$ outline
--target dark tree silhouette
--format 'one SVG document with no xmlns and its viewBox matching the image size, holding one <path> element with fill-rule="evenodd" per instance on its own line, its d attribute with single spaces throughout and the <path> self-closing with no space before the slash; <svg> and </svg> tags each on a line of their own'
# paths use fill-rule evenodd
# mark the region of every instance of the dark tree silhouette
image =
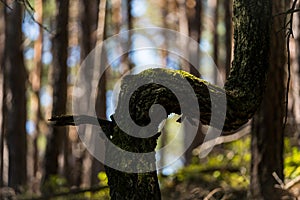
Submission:
<svg viewBox="0 0 300 200">
<path fill-rule="evenodd" d="M 26 116 L 26 104 L 25 89 L 27 76 L 24 63 L 23 50 L 22 45 L 23 41 L 22 28 L 23 6 L 19 2 L 15 1 L 12 4 L 12 11 L 6 12 L 5 25 L 6 23 L 5 36 L 5 58 L 4 66 L 5 64 L 6 107 L 7 114 L 6 123 L 6 133 L 9 156 L 9 175 L 8 186 L 13 188 L 17 191 L 20 191 L 20 186 L 25 186 L 27 179 L 27 164 L 26 159 L 27 149 L 26 128 L 25 130 Z"/>
<path fill-rule="evenodd" d="M 53 46 L 53 65 L 52 72 L 53 100 L 52 115 L 60 115 L 66 112 L 67 90 L 67 60 L 68 54 L 67 50 L 68 44 L 68 22 L 69 0 L 57 0 L 56 2 L 58 6 L 58 13 L 56 17 L 56 33 L 52 40 Z M 44 161 L 44 169 L 43 186 L 47 182 L 52 175 L 58 175 L 58 156 L 62 151 L 64 143 L 67 140 L 66 135 L 66 129 L 62 127 L 52 127 L 48 136 L 47 140 L 47 144 Z M 42 186 L 42 190 L 46 192 L 51 192 L 51 188 L 43 188 Z"/>
</svg>

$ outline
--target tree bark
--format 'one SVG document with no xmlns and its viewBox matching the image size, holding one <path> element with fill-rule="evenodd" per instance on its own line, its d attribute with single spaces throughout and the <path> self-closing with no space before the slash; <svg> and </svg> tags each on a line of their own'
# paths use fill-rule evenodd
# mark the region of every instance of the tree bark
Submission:
<svg viewBox="0 0 300 200">
<path fill-rule="evenodd" d="M 58 8 L 58 13 L 56 17 L 56 33 L 52 40 L 53 46 L 53 64 L 52 75 L 53 97 L 52 115 L 60 115 L 66 112 L 67 90 L 67 63 L 68 51 L 67 53 L 68 45 L 68 22 L 69 0 L 58 0 L 56 1 Z M 45 184 L 49 179 L 53 175 L 57 175 L 59 166 L 58 159 L 59 154 L 62 152 L 63 146 L 66 140 L 66 129 L 61 127 L 52 127 L 48 136 L 44 164 L 44 173 L 42 190 L 45 192 L 51 192 L 51 188 L 44 188 Z"/>
<path fill-rule="evenodd" d="M 211 108 L 219 109 L 222 105 L 212 103 L 210 97 L 210 93 L 219 98 L 222 94 L 227 96 L 227 107 L 225 123 L 222 130 L 228 131 L 235 130 L 247 122 L 254 114 L 262 99 L 265 85 L 267 69 L 269 65 L 269 60 L 267 59 L 269 55 L 269 41 L 271 22 L 271 4 L 270 0 L 236 0 L 234 3 L 235 51 L 231 74 L 227 80 L 224 89 L 210 84 L 186 72 L 177 70 L 157 69 L 149 69 L 137 75 L 126 76 L 123 80 L 118 103 L 114 117 L 128 112 L 126 102 L 129 102 L 128 96 L 130 96 L 129 113 L 133 121 L 140 126 L 145 126 L 150 122 L 149 113 L 150 107 L 154 104 L 160 104 L 165 108 L 166 114 L 174 113 L 178 114 L 189 115 L 194 113 L 194 107 L 188 102 L 183 102 L 188 108 L 187 113 L 181 113 L 181 109 L 178 101 L 175 95 L 166 87 L 151 82 L 156 78 L 165 83 L 172 81 L 177 87 L 179 93 L 184 93 L 187 88 L 181 87 L 187 80 L 196 94 L 201 114 L 200 119 L 203 124 L 210 124 L 211 121 Z M 156 172 L 140 173 L 129 173 L 118 171 L 107 166 L 106 169 L 110 191 L 111 199 L 161 199 Z M 141 138 L 133 137 L 122 131 L 113 119 L 113 122 L 99 122 L 107 136 L 115 145 L 124 150 L 137 153 L 154 152 L 159 133 L 149 138 Z M 110 147 L 106 147 L 106 154 L 107 162 L 139 171 L 144 165 L 155 170 L 155 154 L 151 154 L 151 160 L 140 159 L 136 165 L 136 161 L 126 158 L 116 159 L 119 155 L 112 151 Z M 74 120 L 63 118 L 52 118 L 57 124 L 62 125 L 74 124 Z M 142 80 L 146 83 L 151 83 L 140 87 L 136 87 Z M 138 88 L 131 96 L 127 93 L 131 91 L 131 88 Z M 220 124 L 216 123 L 210 125 L 220 128 Z M 161 119 L 155 119 L 155 123 L 159 123 Z M 76 121 L 77 125 L 81 121 Z M 121 120 L 119 123 L 125 122 Z"/>
<path fill-rule="evenodd" d="M 6 100 L 7 117 L 6 124 L 6 132 L 9 157 L 9 175 L 8 186 L 11 187 L 20 192 L 21 187 L 26 185 L 27 180 L 27 164 L 26 160 L 27 146 L 26 131 L 25 127 L 26 119 L 26 95 L 25 97 L 26 89 L 25 90 L 26 82 L 26 76 L 27 76 L 24 62 L 22 45 L 23 41 L 22 34 L 22 26 L 23 6 L 16 1 L 11 4 L 12 9 L 10 12 L 6 12 L 5 49 L 6 56 L 5 57 L 5 76 L 7 97 Z"/>
<path fill-rule="evenodd" d="M 0 180 L 0 187 L 4 187 L 4 178 L 3 174 L 4 164 L 4 143 L 5 133 L 4 135 L 5 129 L 5 122 L 6 108 L 5 101 L 6 103 L 5 91 L 4 72 L 5 74 L 4 67 L 4 59 L 2 59 L 6 56 L 4 55 L 5 49 L 5 15 L 6 9 L 4 5 L 0 5 L 0 8 L 2 12 L 0 12 L 0 86 L 2 90 L 0 93 L 1 102 L 0 105 L 1 112 L 0 121 L 1 126 L 0 129 Z"/>
<path fill-rule="evenodd" d="M 274 171 L 282 181 L 284 180 L 283 173 L 283 140 L 284 134 L 283 130 L 284 100 L 284 68 L 286 63 L 285 50 L 285 34 L 283 31 L 278 33 L 278 32 L 284 23 L 284 17 L 277 17 L 273 19 L 273 27 L 271 35 L 270 62 L 270 66 L 266 91 L 262 104 L 257 114 L 253 119 L 252 128 L 252 134 L 251 153 L 252 157 L 251 168 L 251 182 L 250 187 L 251 197 L 254 199 L 281 199 L 281 194 L 279 189 L 274 186 L 278 183 L 272 175 Z M 285 1 L 273 0 L 273 14 L 279 13 L 285 11 Z"/>
</svg>

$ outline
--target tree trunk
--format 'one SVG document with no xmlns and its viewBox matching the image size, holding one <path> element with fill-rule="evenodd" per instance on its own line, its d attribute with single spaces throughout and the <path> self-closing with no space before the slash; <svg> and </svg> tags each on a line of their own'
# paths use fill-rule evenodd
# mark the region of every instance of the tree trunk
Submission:
<svg viewBox="0 0 300 200">
<path fill-rule="evenodd" d="M 182 115 L 189 120 L 189 116 L 193 114 L 196 106 L 191 105 L 188 98 L 183 104 L 186 111 L 182 114 L 180 105 L 175 95 L 167 88 L 152 81 L 158 79 L 164 83 L 169 83 L 176 86 L 178 94 L 186 94 L 187 87 L 182 87 L 187 80 L 196 94 L 201 114 L 200 119 L 203 124 L 210 124 L 216 128 L 220 128 L 220 123 L 211 123 L 211 112 L 212 108 L 221 111 L 224 105 L 220 105 L 219 102 L 212 103 L 210 96 L 212 94 L 219 99 L 223 95 L 227 95 L 227 107 L 225 123 L 223 129 L 226 131 L 235 130 L 248 121 L 254 114 L 261 102 L 264 90 L 267 69 L 269 65 L 269 60 L 267 59 L 269 55 L 269 41 L 271 22 L 271 4 L 270 0 L 237 0 L 234 2 L 235 26 L 235 56 L 232 68 L 231 73 L 225 85 L 225 89 L 220 88 L 198 78 L 184 71 L 161 69 L 150 69 L 136 75 L 132 75 L 124 77 L 121 87 L 118 104 L 113 118 L 118 122 L 105 122 L 98 120 L 108 139 L 119 148 L 128 152 L 139 153 L 144 153 L 149 152 L 148 157 L 120 157 L 119 151 L 114 151 L 112 145 L 106 147 L 106 161 L 109 166 L 119 166 L 129 171 L 127 172 L 122 172 L 106 166 L 111 199 L 160 199 L 160 192 L 155 167 L 155 155 L 154 151 L 159 133 L 147 138 L 134 137 L 128 134 L 140 133 L 148 135 L 156 131 L 157 126 L 165 116 L 156 116 L 151 123 L 154 123 L 153 129 L 141 129 L 136 130 L 131 128 L 126 119 L 129 115 L 139 127 L 147 126 L 150 122 L 149 111 L 152 105 L 159 104 L 165 108 L 166 114 L 174 113 Z M 56 122 L 57 125 L 74 125 L 74 120 L 68 116 L 66 117 L 55 117 L 51 120 Z M 137 88 L 141 80 L 145 83 L 150 83 L 140 87 L 131 94 L 131 90 Z M 88 122 L 79 116 L 75 120 L 78 124 Z M 124 125 L 123 129 L 129 128 L 129 133 L 123 132 L 119 126 L 120 124 Z M 150 168 L 152 172 L 140 172 L 146 168 Z M 129 109 L 128 107 L 129 97 L 130 97 Z"/>
<path fill-rule="evenodd" d="M 97 63 L 98 60 L 97 57 L 95 61 L 97 67 L 98 66 L 99 66 L 99 70 L 102 75 L 102 76 L 98 83 L 97 89 L 98 89 L 95 108 L 96 110 L 96 115 L 102 119 L 106 119 L 106 73 L 103 66 Z M 102 0 L 99 4 L 98 15 L 98 20 L 96 32 L 97 32 L 96 43 L 96 45 L 98 45 L 106 39 L 107 35 L 107 4 L 106 0 Z M 103 164 L 98 160 L 94 157 L 93 156 L 92 163 L 92 170 L 91 181 L 91 185 L 95 185 L 99 183 L 98 174 L 100 171 L 104 171 L 105 169 Z"/>
<path fill-rule="evenodd" d="M 202 19 L 202 2 L 201 0 L 197 0 L 194 5 L 186 3 L 186 11 L 188 23 L 188 27 L 189 37 L 196 41 L 200 44 L 202 27 L 201 25 Z M 197 147 L 202 143 L 204 138 L 204 134 L 202 132 L 202 128 L 201 124 L 199 124 L 198 131 L 191 144 L 189 144 L 189 140 L 190 134 L 187 132 L 184 137 L 185 137 L 185 145 L 188 146 L 187 149 L 184 154 L 185 160 L 185 165 L 187 165 L 191 164 L 193 156 L 193 150 Z M 200 55 L 199 57 L 200 50 L 198 45 L 196 49 L 190 49 L 195 45 L 187 45 L 189 55 L 189 60 L 193 63 L 197 63 L 197 66 L 193 66 L 190 64 L 190 70 L 189 72 L 193 75 L 200 78 L 199 68 L 200 62 Z"/>
<path fill-rule="evenodd" d="M 31 106 L 31 111 L 33 114 L 33 119 L 35 126 L 35 130 L 33 138 L 33 144 L 34 148 L 33 153 L 33 175 L 36 177 L 39 168 L 39 164 L 38 147 L 37 143 L 40 132 L 39 124 L 41 120 L 41 113 L 40 92 L 42 76 L 42 55 L 43 31 L 42 27 L 39 27 L 39 34 L 38 38 L 35 42 L 34 47 L 34 54 L 35 52 L 34 61 L 34 65 L 35 67 L 32 73 L 31 81 L 32 89 L 34 94 L 33 95 Z M 35 0 L 36 21 L 41 24 L 42 24 L 43 20 L 43 4 L 42 0 Z"/>
<path fill-rule="evenodd" d="M 82 2 L 84 9 L 81 13 L 81 19 L 82 37 L 81 35 L 82 41 L 82 49 L 83 51 L 81 55 L 81 60 L 83 61 L 93 49 L 95 47 L 97 40 L 97 25 L 99 14 L 99 7 L 100 1 L 83 0 Z M 91 166 L 90 173 L 91 171 L 90 181 L 90 185 L 94 185 L 98 183 L 98 179 L 97 175 L 100 170 L 105 168 L 96 159 L 92 157 Z M 86 151 L 82 151 L 79 157 L 76 158 L 76 185 L 80 185 L 82 177 L 81 178 L 82 174 L 84 157 L 87 153 Z M 87 90 L 86 93 L 89 94 L 91 90 L 91 84 L 86 85 Z M 81 127 L 79 132 L 83 132 L 87 131 L 85 127 Z M 86 109 L 91 105 L 81 105 L 86 107 Z M 88 102 L 89 95 L 86 95 L 87 101 Z M 90 109 L 95 109 L 91 107 Z M 78 138 L 78 142 L 80 142 Z"/>
<path fill-rule="evenodd" d="M 251 171 L 251 182 L 250 189 L 252 199 L 281 199 L 280 191 L 274 186 L 278 183 L 271 173 L 275 172 L 281 180 L 284 180 L 283 173 L 283 140 L 284 135 L 283 131 L 284 93 L 284 69 L 286 61 L 285 52 L 285 34 L 283 31 L 278 33 L 278 32 L 284 23 L 284 17 L 273 18 L 273 27 L 271 36 L 270 57 L 270 64 L 265 96 L 258 112 L 253 119 L 252 130 L 252 139 L 251 150 L 252 154 Z M 279 13 L 285 11 L 285 1 L 281 0 L 273 0 L 273 14 Z"/>
<path fill-rule="evenodd" d="M 232 45 L 232 0 L 223 0 L 224 4 L 225 12 L 225 31 L 226 29 L 225 37 L 226 55 L 225 68 L 224 66 L 225 72 L 225 78 L 227 78 L 229 76 L 231 63 Z"/>
<path fill-rule="evenodd" d="M 4 74 L 5 73 L 4 66 L 5 62 L 4 61 L 5 54 L 4 56 L 5 48 L 5 21 L 6 9 L 4 5 L 0 5 L 1 12 L 0 13 L 0 86 L 2 90 L 1 89 L 0 96 L 1 100 L 0 107 L 1 111 L 0 122 L 1 127 L 0 128 L 0 160 L 0 187 L 4 187 L 4 178 L 3 174 L 4 166 L 4 145 L 5 133 L 4 135 L 5 129 L 5 124 L 6 108 L 5 101 L 6 103 L 6 98 Z"/>
<path fill-rule="evenodd" d="M 7 142 L 9 154 L 9 175 L 8 186 L 13 188 L 18 191 L 20 191 L 21 187 L 26 185 L 27 178 L 27 164 L 26 160 L 27 146 L 26 131 L 25 127 L 26 119 L 26 97 L 25 95 L 26 91 L 25 87 L 26 83 L 26 72 L 24 63 L 22 43 L 23 43 L 22 32 L 22 27 L 23 5 L 16 1 L 11 4 L 12 10 L 6 13 L 5 48 L 6 55 L 5 60 L 5 65 L 6 97 L 7 119 L 6 130 Z"/>
<path fill-rule="evenodd" d="M 54 37 L 52 42 L 53 46 L 53 66 L 52 73 L 53 99 L 52 116 L 57 116 L 66 113 L 67 89 L 67 76 L 68 38 L 68 22 L 69 0 L 58 0 L 56 1 L 58 8 L 58 13 L 56 17 L 56 33 Z M 63 146 L 66 140 L 66 129 L 61 127 L 52 127 L 48 136 L 44 164 L 44 170 L 43 185 L 47 182 L 51 176 L 58 174 L 58 170 L 59 166 L 58 159 L 59 154 L 62 152 Z M 42 188 L 44 192 L 51 192 L 51 188 Z"/>
<path fill-rule="evenodd" d="M 213 58 L 214 62 L 216 65 L 218 70 L 220 70 L 219 61 L 219 35 L 218 31 L 219 17 L 219 0 L 214 0 L 215 4 L 214 5 L 214 17 L 213 22 L 214 26 L 213 33 Z M 218 72 L 216 69 L 214 72 L 214 78 L 216 85 L 219 81 Z"/>
</svg>

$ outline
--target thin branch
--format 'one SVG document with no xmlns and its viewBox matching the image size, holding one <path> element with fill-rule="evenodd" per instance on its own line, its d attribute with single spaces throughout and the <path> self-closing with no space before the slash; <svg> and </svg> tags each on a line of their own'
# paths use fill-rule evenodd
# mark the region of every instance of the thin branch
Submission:
<svg viewBox="0 0 300 200">
<path fill-rule="evenodd" d="M 204 151 L 212 147 L 212 146 L 219 145 L 225 143 L 227 143 L 235 141 L 249 134 L 250 134 L 251 130 L 251 125 L 250 127 L 249 122 L 244 128 L 239 130 L 240 131 L 230 133 L 230 135 L 222 136 L 219 137 L 212 140 L 210 140 L 202 144 L 193 150 L 193 153 L 197 155 L 198 155 L 201 153 L 200 150 L 203 151 Z"/>
<path fill-rule="evenodd" d="M 50 122 L 55 126 L 68 126 L 66 125 L 77 126 L 83 124 L 99 125 L 103 126 L 107 126 L 111 124 L 112 122 L 102 119 L 86 115 L 64 115 L 60 116 L 54 116 L 49 119 Z"/>
<path fill-rule="evenodd" d="M 284 188 L 285 184 L 284 186 L 284 183 L 277 174 L 276 172 L 273 172 L 272 175 L 279 184 L 281 188 Z"/>
<path fill-rule="evenodd" d="M 113 122 L 106 120 L 98 118 L 92 116 L 82 115 L 64 115 L 60 116 L 53 116 L 47 121 L 50 121 L 51 124 L 55 126 L 67 126 L 69 125 L 74 126 L 78 126 L 84 124 L 88 124 L 98 126 L 100 125 L 105 134 L 109 134 L 112 126 Z"/>
<path fill-rule="evenodd" d="M 25 10 L 26 10 L 30 17 L 33 22 L 39 25 L 39 27 L 40 27 L 46 31 L 50 34 L 52 35 L 53 33 L 45 26 L 39 22 L 37 21 L 36 20 L 34 16 L 35 9 L 34 11 L 34 9 L 31 5 L 27 0 L 21 0 L 18 2 L 22 2 L 24 6 Z"/>
<path fill-rule="evenodd" d="M 10 10 L 14 10 L 6 3 L 6 0 L 0 0 L 0 1 L 4 6 Z"/>
<path fill-rule="evenodd" d="M 285 184 L 284 189 L 288 190 L 289 189 L 293 187 L 295 185 L 299 183 L 300 183 L 300 176 L 297 176 L 296 178 L 292 180 Z"/>
<path fill-rule="evenodd" d="M 208 200 L 212 198 L 215 193 L 216 195 L 216 193 L 224 191 L 222 188 L 216 188 L 210 192 L 204 199 L 204 200 Z"/>
<path fill-rule="evenodd" d="M 296 9 L 290 9 L 287 11 L 279 13 L 273 16 L 274 17 L 279 17 L 277 16 L 292 14 L 296 12 L 300 12 L 300 8 Z"/>
<path fill-rule="evenodd" d="M 23 4 L 24 7 L 26 12 L 28 13 L 32 21 L 37 24 L 43 29 L 52 35 L 53 34 L 47 27 L 40 23 L 36 21 L 35 17 L 34 19 L 34 15 L 33 13 L 35 12 L 34 8 L 33 8 L 28 0 L 18 0 L 17 3 L 22 4 Z M 0 1 L 4 6 L 10 10 L 13 10 L 13 8 L 8 5 L 5 0 L 0 0 Z"/>
</svg>

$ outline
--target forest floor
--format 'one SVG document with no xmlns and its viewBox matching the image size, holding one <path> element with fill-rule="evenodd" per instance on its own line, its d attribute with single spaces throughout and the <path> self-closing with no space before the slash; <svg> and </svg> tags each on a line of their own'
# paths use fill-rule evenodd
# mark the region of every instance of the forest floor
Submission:
<svg viewBox="0 0 300 200">
<path fill-rule="evenodd" d="M 202 179 L 198 177 L 192 180 L 176 181 L 178 180 L 164 180 L 164 185 L 162 188 L 162 200 L 191 200 L 200 199 L 211 200 L 215 199 L 230 200 L 247 200 L 247 190 L 242 188 L 233 188 L 221 186 L 219 181 L 212 180 L 210 181 Z"/>
</svg>

